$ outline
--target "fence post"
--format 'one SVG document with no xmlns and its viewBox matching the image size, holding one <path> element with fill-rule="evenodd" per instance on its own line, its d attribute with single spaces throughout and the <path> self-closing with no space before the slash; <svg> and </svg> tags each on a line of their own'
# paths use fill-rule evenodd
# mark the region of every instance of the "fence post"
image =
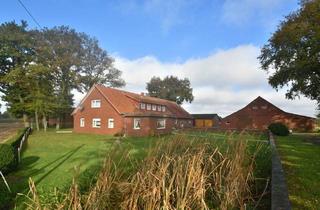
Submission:
<svg viewBox="0 0 320 210">
<path fill-rule="evenodd" d="M 2 172 L 0 170 L 0 174 L 9 192 L 11 193 L 11 190 Z"/>
<path fill-rule="evenodd" d="M 18 163 L 20 163 L 20 148 L 18 148 Z"/>
</svg>

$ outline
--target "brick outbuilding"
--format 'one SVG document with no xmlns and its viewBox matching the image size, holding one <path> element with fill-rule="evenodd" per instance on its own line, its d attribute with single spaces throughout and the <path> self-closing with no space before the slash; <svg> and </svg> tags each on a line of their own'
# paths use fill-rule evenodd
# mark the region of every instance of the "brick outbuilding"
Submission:
<svg viewBox="0 0 320 210">
<path fill-rule="evenodd" d="M 295 114 L 286 112 L 282 110 L 266 100 L 259 96 L 245 107 L 241 109 L 222 119 L 221 128 L 226 129 L 233 129 L 242 130 L 246 129 L 259 130 L 265 130 L 271 123 L 276 122 L 280 122 L 288 126 L 288 128 L 294 131 L 312 131 L 315 127 L 315 118 Z"/>
<path fill-rule="evenodd" d="M 108 134 L 113 135 L 118 134 L 132 136 L 145 136 L 149 135 L 170 133 L 174 129 L 176 129 L 192 127 L 192 116 L 180 106 L 174 102 L 162 99 L 147 96 L 143 94 L 137 94 L 100 85 L 94 85 L 89 91 L 77 107 L 72 113 L 74 121 L 74 132 L 81 133 L 87 133 Z"/>
</svg>

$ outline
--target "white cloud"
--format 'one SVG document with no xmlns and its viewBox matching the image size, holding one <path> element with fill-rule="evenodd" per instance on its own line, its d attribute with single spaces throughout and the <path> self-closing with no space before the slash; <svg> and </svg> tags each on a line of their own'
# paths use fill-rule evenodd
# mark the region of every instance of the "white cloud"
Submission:
<svg viewBox="0 0 320 210">
<path fill-rule="evenodd" d="M 252 45 L 244 45 L 226 50 L 221 50 L 206 57 L 200 58 L 191 58 L 182 63 L 173 62 L 171 63 L 162 62 L 152 56 L 147 56 L 140 58 L 131 60 L 119 56 L 115 56 L 115 67 L 123 71 L 123 77 L 127 83 L 126 90 L 134 92 L 145 92 L 146 83 L 154 76 L 164 77 L 168 75 L 175 75 L 181 78 L 188 77 L 191 82 L 195 99 L 192 104 L 184 104 L 183 107 L 187 109 L 190 113 L 217 113 L 223 117 L 243 107 L 258 96 L 261 96 L 286 111 L 309 116 L 314 116 L 316 107 L 316 103 L 304 97 L 294 100 L 289 100 L 285 99 L 285 89 L 277 92 L 267 84 L 267 76 L 265 72 L 259 69 L 259 63 L 257 59 L 259 52 L 259 48 Z M 76 105 L 84 95 L 74 91 Z"/>
<path fill-rule="evenodd" d="M 162 62 L 152 56 L 146 56 L 141 58 L 130 60 L 116 55 L 115 66 L 123 71 L 123 77 L 127 82 L 126 90 L 137 92 L 145 91 L 146 82 L 150 80 L 152 76 L 157 76 L 164 77 L 168 75 L 175 75 L 182 78 L 186 77 L 190 79 L 194 91 L 195 101 L 191 104 L 186 104 L 182 105 L 191 113 L 216 113 L 225 116 L 241 108 L 259 95 L 263 97 L 286 111 L 313 116 L 315 113 L 315 102 L 309 100 L 303 97 L 292 101 L 285 99 L 285 89 L 278 92 L 268 86 L 267 81 L 267 76 L 265 72 L 259 69 L 259 64 L 257 57 L 259 54 L 259 48 L 252 45 L 245 45 L 226 50 L 222 50 L 203 58 L 191 58 L 182 63 L 170 63 Z"/>
</svg>

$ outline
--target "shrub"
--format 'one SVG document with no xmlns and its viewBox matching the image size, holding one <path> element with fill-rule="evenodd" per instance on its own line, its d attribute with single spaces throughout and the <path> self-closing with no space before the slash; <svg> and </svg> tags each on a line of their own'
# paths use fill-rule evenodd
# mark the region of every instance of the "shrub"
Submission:
<svg viewBox="0 0 320 210">
<path fill-rule="evenodd" d="M 290 132 L 289 131 L 287 126 L 281 123 L 273 123 L 269 125 L 268 129 L 274 134 L 280 136 L 285 136 L 289 135 Z"/>
<path fill-rule="evenodd" d="M 0 180 L 0 209 L 13 209 L 12 202 L 14 198 L 14 195 L 7 190 L 7 188 L 1 178 Z"/>
<path fill-rule="evenodd" d="M 10 170 L 13 166 L 15 161 L 15 157 L 14 154 L 13 149 L 10 145 L 4 144 L 0 144 L 0 170 L 4 172 L 5 173 L 10 171 Z"/>
</svg>

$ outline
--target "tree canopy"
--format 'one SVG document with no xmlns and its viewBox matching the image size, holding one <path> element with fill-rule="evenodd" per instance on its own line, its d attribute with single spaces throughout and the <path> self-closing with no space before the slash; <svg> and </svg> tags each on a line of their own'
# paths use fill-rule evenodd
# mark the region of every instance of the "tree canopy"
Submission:
<svg viewBox="0 0 320 210">
<path fill-rule="evenodd" d="M 159 77 L 154 77 L 147 83 L 147 87 L 146 88 L 150 96 L 156 97 L 173 101 L 180 105 L 184 102 L 188 102 L 190 103 L 193 101 L 194 97 L 192 93 L 193 89 L 192 90 L 190 80 L 186 78 L 182 79 L 177 78 L 179 77 L 172 76 L 168 76 L 163 79 L 163 80 Z"/>
<path fill-rule="evenodd" d="M 271 37 L 266 45 L 263 46 L 259 57 L 262 69 L 267 71 L 269 74 L 269 83 L 273 88 L 278 89 L 287 86 L 288 90 L 286 94 L 287 98 L 292 99 L 298 96 L 303 95 L 313 100 L 316 100 L 320 104 L 320 0 L 305 0 L 300 3 L 300 9 L 288 15 Z"/>
<path fill-rule="evenodd" d="M 49 115 L 52 117 L 56 117 L 58 121 L 65 116 L 73 105 L 73 97 L 72 90 L 86 91 L 95 83 L 103 84 L 113 87 L 120 87 L 126 84 L 121 78 L 121 71 L 117 69 L 113 66 L 114 60 L 109 56 L 107 52 L 100 47 L 98 41 L 86 34 L 78 32 L 67 26 L 61 26 L 40 30 L 28 29 L 26 21 L 22 21 L 20 25 L 12 21 L 0 25 L 0 92 L 3 93 L 2 99 L 7 102 L 8 110 L 17 117 L 23 117 L 26 124 L 28 116 L 34 118 L 38 128 L 38 117 L 42 116 L 44 127 L 46 129 L 46 119 Z"/>
</svg>

